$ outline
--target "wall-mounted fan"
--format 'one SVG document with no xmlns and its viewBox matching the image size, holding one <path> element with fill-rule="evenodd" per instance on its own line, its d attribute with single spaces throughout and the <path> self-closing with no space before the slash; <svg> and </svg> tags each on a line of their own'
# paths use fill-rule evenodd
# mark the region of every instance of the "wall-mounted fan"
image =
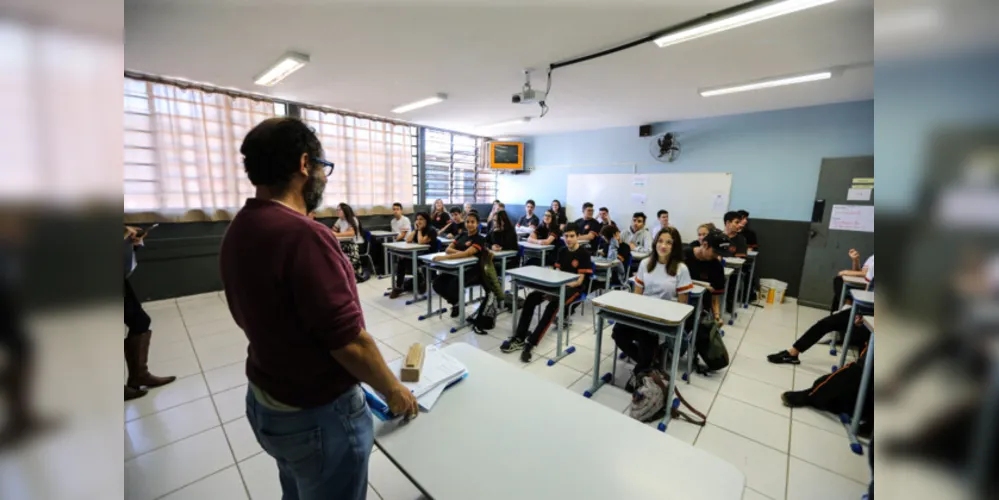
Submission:
<svg viewBox="0 0 999 500">
<path fill-rule="evenodd" d="M 673 162 L 679 156 L 681 149 L 675 134 L 671 133 L 666 133 L 656 137 L 650 141 L 650 153 L 657 161 L 664 162 Z"/>
</svg>

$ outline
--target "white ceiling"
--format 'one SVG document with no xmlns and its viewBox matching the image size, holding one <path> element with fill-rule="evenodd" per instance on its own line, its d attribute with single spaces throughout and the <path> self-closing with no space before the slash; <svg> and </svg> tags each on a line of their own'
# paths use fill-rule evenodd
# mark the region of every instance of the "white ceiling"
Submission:
<svg viewBox="0 0 999 500">
<path fill-rule="evenodd" d="M 650 43 L 554 72 L 549 115 L 526 124 L 477 131 L 475 126 L 539 114 L 537 105 L 511 105 L 510 96 L 521 89 L 523 67 L 544 68 L 550 63 L 603 49 L 740 2 L 732 0 L 605 1 L 594 7 L 567 0 L 505 3 L 503 7 L 488 6 L 484 0 L 442 2 L 370 0 L 366 2 L 243 2 L 219 0 L 127 0 L 125 7 L 125 68 L 132 70 L 199 81 L 339 108 L 414 121 L 421 124 L 488 135 L 527 135 L 769 110 L 873 98 L 874 0 L 846 0 L 662 49 Z M 712 98 L 699 97 L 698 89 L 843 65 L 859 65 L 828 81 Z M 311 63 L 272 89 L 254 86 L 252 79 L 289 49 L 310 54 Z M 440 93 L 450 94 L 446 102 L 402 115 L 390 114 L 393 107 Z M 544 89 L 544 71 L 535 72 L 533 87 Z"/>
</svg>

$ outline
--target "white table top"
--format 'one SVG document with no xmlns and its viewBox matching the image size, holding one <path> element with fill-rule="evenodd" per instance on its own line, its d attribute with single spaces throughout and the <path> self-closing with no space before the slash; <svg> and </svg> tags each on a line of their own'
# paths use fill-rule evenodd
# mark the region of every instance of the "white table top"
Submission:
<svg viewBox="0 0 999 500">
<path fill-rule="evenodd" d="M 419 244 L 403 242 L 384 243 L 384 247 L 391 250 L 410 251 L 428 250 L 430 246 L 426 244 Z"/>
<path fill-rule="evenodd" d="M 844 276 L 843 279 L 844 283 L 865 287 L 867 286 L 867 282 L 865 277 L 855 276 Z"/>
<path fill-rule="evenodd" d="M 691 295 L 695 296 L 703 294 L 707 289 L 706 287 L 699 285 L 695 284 L 693 288 L 688 293 Z"/>
<path fill-rule="evenodd" d="M 746 262 L 744 258 L 734 257 L 726 257 L 724 259 L 726 266 L 739 267 L 743 266 Z"/>
<path fill-rule="evenodd" d="M 618 290 L 599 295 L 591 301 L 596 308 L 637 316 L 645 320 L 661 324 L 674 325 L 681 323 L 693 312 L 693 306 L 672 301 Z"/>
<path fill-rule="evenodd" d="M 758 256 L 759 252 L 756 250 L 749 250 L 747 251 L 747 255 L 748 257 L 752 257 L 754 258 Z"/>
<path fill-rule="evenodd" d="M 355 237 L 353 236 L 339 236 L 337 238 L 339 242 L 348 242 L 353 241 Z"/>
<path fill-rule="evenodd" d="M 610 259 L 601 257 L 597 257 L 592 259 L 592 261 L 596 267 L 603 269 L 613 266 L 615 262 L 620 262 L 615 259 Z"/>
<path fill-rule="evenodd" d="M 518 235 L 519 234 L 531 234 L 534 230 L 534 228 L 532 228 L 528 226 L 529 227 L 518 227 L 515 229 Z"/>
<path fill-rule="evenodd" d="M 631 499 L 741 499 L 746 481 L 742 473 L 728 462 L 523 370 L 461 342 L 443 349 L 468 367 L 468 377 L 444 393 L 432 410 L 405 424 L 375 421 L 375 440 L 380 449 L 406 472 L 426 493 L 438 500 Z"/>
<path fill-rule="evenodd" d="M 555 248 L 554 245 L 544 245 L 532 243 L 522 241 L 518 243 L 522 247 L 526 249 L 543 250 L 550 250 Z"/>
<path fill-rule="evenodd" d="M 863 323 L 871 332 L 875 332 L 875 316 L 863 315 L 862 318 Z"/>
<path fill-rule="evenodd" d="M 726 267 L 723 272 L 726 278 L 730 276 L 734 271 L 734 268 Z"/>
<path fill-rule="evenodd" d="M 651 255 L 651 252 L 644 252 L 634 251 L 633 250 L 632 255 L 633 262 L 639 262 L 643 260 Z"/>
<path fill-rule="evenodd" d="M 379 237 L 396 236 L 398 233 L 390 231 L 379 230 L 370 231 L 370 232 L 373 237 Z"/>
<path fill-rule="evenodd" d="M 497 251 L 492 252 L 494 259 L 503 258 L 507 258 L 519 255 L 518 254 L 518 251 L 512 250 L 503 250 Z"/>
<path fill-rule="evenodd" d="M 575 281 L 579 275 L 566 272 L 550 268 L 537 266 L 527 266 L 507 271 L 507 275 L 538 283 L 552 286 L 556 286 Z"/>
<path fill-rule="evenodd" d="M 875 300 L 873 291 L 866 291 L 854 289 L 849 291 L 854 299 L 857 303 L 873 305 Z"/>
<path fill-rule="evenodd" d="M 419 259 L 432 264 L 434 266 L 457 267 L 479 261 L 477 257 L 469 257 L 440 261 L 433 261 L 433 257 L 440 255 L 447 255 L 446 251 L 422 255 L 418 257 Z"/>
</svg>

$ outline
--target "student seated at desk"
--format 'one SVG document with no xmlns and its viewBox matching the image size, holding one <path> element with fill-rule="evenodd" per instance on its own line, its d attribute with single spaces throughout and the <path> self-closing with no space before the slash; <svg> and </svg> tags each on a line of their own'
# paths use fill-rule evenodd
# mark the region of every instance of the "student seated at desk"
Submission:
<svg viewBox="0 0 999 500">
<path fill-rule="evenodd" d="M 622 244 L 622 234 L 619 228 L 614 224 L 603 226 L 597 247 L 598 254 L 616 262 L 612 266 L 612 284 L 622 285 L 626 283 L 628 275 L 625 265 L 631 257 L 631 250 L 628 244 Z"/>
<path fill-rule="evenodd" d="M 540 342 L 554 319 L 559 307 L 557 288 L 545 292 L 536 290 L 527 295 L 515 335 L 501 344 L 501 351 L 507 353 L 522 349 L 521 361 L 528 363 L 532 358 L 532 351 Z M 589 252 L 579 246 L 577 236 L 578 228 L 573 224 L 568 224 L 563 236 L 567 247 L 559 253 L 555 268 L 573 274 L 578 274 L 577 280 L 566 285 L 565 295 L 566 301 L 565 314 L 569 313 L 568 305 L 577 299 L 585 289 L 586 281 L 592 273 L 592 262 Z M 533 332 L 528 331 L 536 308 L 546 299 L 548 302 Z"/>
<path fill-rule="evenodd" d="M 390 223 L 392 232 L 397 233 L 395 241 L 400 242 L 404 241 L 408 232 L 412 229 L 411 223 L 409 219 L 403 216 L 403 208 L 401 203 L 395 201 L 392 208 L 393 215 Z"/>
<path fill-rule="evenodd" d="M 855 249 L 850 249 L 848 255 L 851 261 L 851 269 L 840 271 L 834 279 L 833 285 L 834 293 L 833 299 L 830 308 L 830 314 L 834 314 L 839 306 L 843 284 L 844 277 L 865 277 L 873 268 L 874 262 L 874 258 L 873 254 L 867 259 L 862 267 L 859 265 L 860 253 Z M 849 304 L 849 295 L 845 302 Z"/>
<path fill-rule="evenodd" d="M 724 268 L 718 257 L 725 253 L 730 243 L 727 237 L 720 230 L 714 229 L 700 237 L 684 249 L 684 261 L 691 275 L 692 279 L 709 283 L 711 296 L 710 300 L 702 301 L 702 306 L 707 314 L 711 314 L 715 322 L 721 324 L 720 305 L 720 298 L 724 291 L 725 286 Z"/>
<path fill-rule="evenodd" d="M 443 229 L 452 221 L 444 204 L 444 203 L 441 199 L 437 199 L 434 203 L 430 216 L 431 220 L 431 225 L 438 231 Z"/>
<path fill-rule="evenodd" d="M 536 228 L 539 224 L 539 217 L 534 213 L 535 207 L 535 201 L 530 199 L 525 204 L 525 215 L 518 220 L 517 227 L 520 228 Z"/>
<path fill-rule="evenodd" d="M 676 300 L 681 303 L 687 303 L 688 295 L 693 286 L 689 271 L 683 260 L 683 249 L 679 234 L 674 228 L 667 228 L 657 234 L 654 254 L 643 260 L 639 266 L 634 293 L 669 300 Z M 619 323 L 614 326 L 612 336 L 619 349 L 636 362 L 632 376 L 625 388 L 628 392 L 633 392 L 638 377 L 654 367 L 659 344 L 658 337 L 646 331 Z"/>
<path fill-rule="evenodd" d="M 439 243 L 437 240 L 437 232 L 431 223 L 431 218 L 426 212 L 418 212 L 415 217 L 416 222 L 414 230 L 407 234 L 406 243 L 431 245 L 430 251 L 435 252 L 439 247 Z M 393 299 L 403 294 L 405 290 L 404 285 L 405 277 L 411 270 L 412 265 L 409 258 L 400 258 L 397 260 L 393 286 L 389 297 Z M 418 289 L 422 291 L 424 287 L 422 276 L 418 276 Z"/>
<path fill-rule="evenodd" d="M 662 230 L 669 227 L 669 211 L 662 209 L 657 212 L 657 224 L 651 228 L 651 233 L 653 236 L 658 234 Z"/>
<path fill-rule="evenodd" d="M 740 233 L 741 227 L 741 219 L 736 211 L 729 211 L 724 216 L 725 235 L 730 239 L 729 253 L 722 257 L 731 257 L 744 258 L 747 256 L 748 248 L 745 237 Z M 736 286 L 739 281 L 734 274 L 729 281 L 728 295 L 726 307 L 730 311 L 734 310 L 736 300 Z M 748 273 L 748 266 L 742 266 L 744 267 L 736 270 L 736 272 Z"/>
<path fill-rule="evenodd" d="M 851 309 L 846 308 L 841 311 L 826 317 L 813 324 L 793 345 L 789 350 L 785 350 L 767 356 L 768 361 L 777 364 L 800 364 L 799 355 L 814 345 L 827 334 L 833 332 L 846 332 L 851 317 Z M 853 318 L 854 324 L 850 340 L 852 345 L 859 346 L 865 345 L 870 336 L 870 332 L 862 323 L 862 315 L 858 314 Z M 868 282 L 872 281 L 874 277 L 873 254 L 869 260 L 870 264 L 866 277 Z"/>
<path fill-rule="evenodd" d="M 351 263 L 354 271 L 356 281 L 360 283 L 369 279 L 370 275 L 363 265 L 360 259 L 360 245 L 365 243 L 362 226 L 351 207 L 345 203 L 340 203 L 337 207 L 337 220 L 331 230 L 336 238 L 353 238 L 348 241 L 340 241 L 340 245 L 343 251 L 347 256 Z"/>
<path fill-rule="evenodd" d="M 697 229 L 697 240 L 691 242 L 689 247 L 698 247 L 706 236 L 711 232 L 717 230 L 716 226 L 712 223 L 706 223 L 701 225 Z M 728 253 L 727 245 L 725 251 L 718 255 L 719 259 L 724 254 Z M 727 242 L 728 240 L 727 235 L 725 238 Z"/>
<path fill-rule="evenodd" d="M 737 212 L 740 218 L 740 232 L 745 237 L 747 245 L 749 249 L 756 249 L 759 247 L 756 233 L 749 226 L 749 212 L 744 210 L 738 210 Z"/>
<path fill-rule="evenodd" d="M 491 229 L 492 225 L 493 225 L 496 213 L 501 210 L 505 210 L 505 205 L 498 200 L 494 200 L 491 210 L 485 222 L 487 227 L 487 234 Z"/>
<path fill-rule="evenodd" d="M 456 238 L 460 233 L 464 231 L 464 219 L 461 208 L 455 206 L 450 209 L 450 221 L 443 228 L 439 230 L 439 235 L 451 239 Z"/>
<path fill-rule="evenodd" d="M 610 225 L 616 225 L 616 223 L 612 220 L 607 207 L 600 207 L 598 211 L 597 221 L 603 226 Z"/>
<path fill-rule="evenodd" d="M 500 210 L 494 217 L 494 223 L 490 231 L 486 237 L 487 247 L 493 251 L 511 250 L 515 251 L 519 249 L 519 241 L 515 230 L 505 210 Z"/>
<path fill-rule="evenodd" d="M 485 238 L 479 233 L 479 217 L 477 212 L 473 211 L 465 217 L 465 232 L 461 233 L 446 249 L 446 255 L 439 255 L 434 257 L 434 261 L 440 261 L 475 257 L 486 248 Z M 432 288 L 451 305 L 450 317 L 455 318 L 459 315 L 458 300 L 463 300 L 464 290 L 459 289 L 458 277 L 448 274 L 441 274 L 436 279 Z M 480 274 L 479 266 L 474 265 L 465 267 L 464 282 L 466 287 L 480 283 Z"/>
<path fill-rule="evenodd" d="M 586 202 L 583 206 L 583 217 L 574 222 L 579 231 L 578 242 L 590 242 L 598 237 L 602 226 L 594 217 L 594 207 L 592 203 Z"/>
<path fill-rule="evenodd" d="M 556 199 L 552 201 L 550 208 L 554 215 L 553 221 L 560 231 L 564 231 L 566 225 L 568 221 L 565 209 L 562 205 L 560 201 Z"/>
<path fill-rule="evenodd" d="M 623 231 L 621 235 L 622 241 L 628 245 L 631 250 L 644 253 L 650 253 L 652 248 L 652 234 L 646 226 L 646 215 L 642 212 L 637 212 L 633 214 L 632 224 Z"/>
</svg>

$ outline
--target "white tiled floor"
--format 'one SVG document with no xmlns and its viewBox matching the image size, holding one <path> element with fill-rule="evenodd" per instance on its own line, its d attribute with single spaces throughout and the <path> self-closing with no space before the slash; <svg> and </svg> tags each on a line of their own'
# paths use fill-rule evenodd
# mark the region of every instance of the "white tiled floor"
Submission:
<svg viewBox="0 0 999 500">
<path fill-rule="evenodd" d="M 230 317 L 221 294 L 212 293 L 147 304 L 155 332 L 149 360 L 154 373 L 179 375 L 177 382 L 152 391 L 145 397 L 125 404 L 125 480 L 127 500 L 278 499 L 281 495 L 274 461 L 260 450 L 244 416 L 246 340 Z M 802 366 L 770 365 L 764 356 L 790 345 L 798 334 L 826 313 L 791 303 L 742 311 L 734 326 L 726 326 L 724 339 L 733 362 L 730 368 L 706 377 L 696 375 L 679 389 L 689 403 L 709 417 L 705 428 L 678 421 L 670 425 L 667 434 L 730 461 L 744 472 L 748 481 L 744 499 L 857 499 L 865 492 L 870 473 L 865 459 L 851 453 L 842 426 L 835 417 L 808 409 L 787 410 L 779 401 L 781 391 L 806 388 L 836 362 L 821 345 L 802 356 Z M 467 342 L 541 378 L 580 394 L 589 386 L 595 343 L 590 316 L 573 316 L 572 336 L 577 351 L 551 368 L 545 362 L 555 349 L 554 330 L 546 336 L 531 364 L 520 363 L 518 354 L 505 355 L 497 349 L 512 329 L 509 313 L 499 316 L 497 328 L 487 337 L 464 331 L 451 335 L 449 318 L 418 321 L 417 316 L 425 311 L 426 303 L 404 306 L 405 297 L 392 301 L 382 295 L 388 281 L 372 280 L 359 286 L 367 325 L 386 360 L 398 359 L 412 342 L 448 344 Z M 384 455 L 374 450 L 369 471 L 369 499 L 411 500 L 420 498 L 420 493 Z M 592 400 L 626 415 L 631 396 L 616 387 L 604 387 Z M 614 344 L 605 334 L 600 372 L 610 371 Z M 616 384 L 622 387 L 631 366 L 619 361 Z M 650 424 L 649 439 L 662 438 Z"/>
</svg>

